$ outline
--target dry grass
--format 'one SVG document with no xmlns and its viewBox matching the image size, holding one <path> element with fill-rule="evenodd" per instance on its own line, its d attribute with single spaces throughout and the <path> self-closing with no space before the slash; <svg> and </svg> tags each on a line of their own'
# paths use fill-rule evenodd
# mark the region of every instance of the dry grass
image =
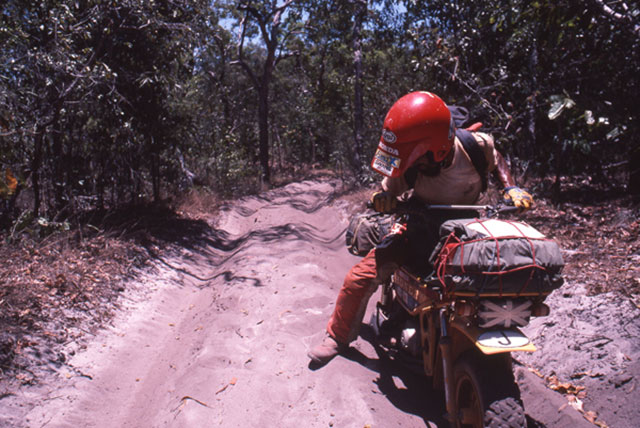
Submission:
<svg viewBox="0 0 640 428">
<path fill-rule="evenodd" d="M 0 253 L 5 263 L 0 272 L 0 385 L 16 380 L 22 383 L 33 383 L 41 370 L 54 369 L 65 361 L 66 357 L 62 352 L 63 346 L 80 339 L 88 332 L 92 332 L 110 318 L 116 306 L 115 301 L 136 268 L 141 267 L 148 258 L 146 251 L 135 243 L 104 232 L 85 233 L 84 237 L 77 231 L 55 233 L 42 242 L 26 239 L 14 244 L 3 242 L 0 246 Z"/>
<path fill-rule="evenodd" d="M 202 188 L 190 189 L 187 193 L 177 198 L 174 204 L 176 213 L 177 215 L 194 220 L 199 220 L 206 219 L 216 213 L 223 200 L 220 195 L 216 194 L 209 190 Z"/>
</svg>

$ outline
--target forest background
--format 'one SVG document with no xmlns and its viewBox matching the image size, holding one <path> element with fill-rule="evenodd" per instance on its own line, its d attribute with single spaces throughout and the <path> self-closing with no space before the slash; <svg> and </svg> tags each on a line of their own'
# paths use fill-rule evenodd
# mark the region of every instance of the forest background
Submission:
<svg viewBox="0 0 640 428">
<path fill-rule="evenodd" d="M 577 1 L 370 0 L 315 1 L 305 0 L 182 1 L 8 0 L 0 8 L 0 223 L 10 240 L 24 231 L 39 233 L 67 227 L 81 213 L 164 200 L 194 189 L 229 197 L 254 192 L 313 169 L 330 169 L 359 184 L 377 180 L 368 168 L 387 108 L 401 95 L 414 90 L 428 90 L 440 95 L 448 103 L 466 106 L 485 131 L 492 133 L 522 183 L 542 177 L 533 191 L 560 199 L 562 177 L 575 177 L 605 186 L 605 192 L 640 194 L 640 150 L 637 137 L 639 124 L 640 6 L 636 2 L 595 0 Z"/>
</svg>

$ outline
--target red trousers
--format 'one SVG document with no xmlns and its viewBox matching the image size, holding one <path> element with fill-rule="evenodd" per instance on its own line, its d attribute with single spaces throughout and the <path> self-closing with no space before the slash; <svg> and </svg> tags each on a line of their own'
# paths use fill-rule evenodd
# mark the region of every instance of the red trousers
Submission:
<svg viewBox="0 0 640 428">
<path fill-rule="evenodd" d="M 379 275 L 379 266 L 377 266 L 374 248 L 347 273 L 342 287 L 338 295 L 335 308 L 327 327 L 327 332 L 339 342 L 346 344 L 352 341 L 357 337 L 369 298 L 376 290 L 382 279 Z"/>
</svg>

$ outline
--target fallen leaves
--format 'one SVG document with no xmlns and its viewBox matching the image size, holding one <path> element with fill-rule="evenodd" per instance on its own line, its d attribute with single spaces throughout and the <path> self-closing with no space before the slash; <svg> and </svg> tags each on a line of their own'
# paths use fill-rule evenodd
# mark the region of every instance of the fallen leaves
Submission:
<svg viewBox="0 0 640 428">
<path fill-rule="evenodd" d="M 528 370 L 537 376 L 542 379 L 544 379 L 544 375 L 538 370 L 532 367 L 528 367 Z"/>
<path fill-rule="evenodd" d="M 634 305 L 639 309 L 640 309 L 640 294 L 631 294 L 631 300 Z M 634 278 L 634 279 L 640 286 L 640 278 Z"/>
<path fill-rule="evenodd" d="M 86 230 L 53 233 L 39 241 L 25 237 L 19 242 L 0 241 L 0 254 L 4 260 L 11 260 L 0 269 L 0 311 L 2 315 L 1 329 L 4 336 L 0 344 L 0 359 L 3 373 L 23 383 L 36 382 L 42 368 L 50 363 L 46 356 L 50 354 L 59 354 L 58 348 L 71 340 L 75 341 L 89 330 L 109 320 L 114 308 L 113 302 L 124 289 L 122 283 L 135 266 L 131 261 L 145 250 L 131 242 L 101 234 L 88 236 Z M 33 352 L 21 353 L 22 344 L 12 338 L 28 337 Z M 69 328 L 74 331 L 73 337 L 67 337 L 66 332 Z"/>
<path fill-rule="evenodd" d="M 224 391 L 230 386 L 232 386 L 236 384 L 237 380 L 237 378 L 233 377 L 230 381 L 217 391 L 216 391 L 215 395 L 219 395 L 218 394 L 223 392 Z"/>
<path fill-rule="evenodd" d="M 568 382 L 560 382 L 556 375 L 552 375 L 547 378 L 549 388 L 562 394 L 567 395 L 578 396 L 580 395 L 582 399 L 586 394 L 584 386 L 575 385 Z"/>
<path fill-rule="evenodd" d="M 536 204 L 536 209 L 526 214 L 527 220 L 534 224 L 546 235 L 556 240 L 563 250 L 566 264 L 563 273 L 566 281 L 584 283 L 592 295 L 610 291 L 619 291 L 626 295 L 640 293 L 640 284 L 637 258 L 640 254 L 640 223 L 637 219 L 637 208 L 622 201 L 605 201 L 591 205 L 577 203 L 563 202 L 556 208 L 543 200 Z M 638 301 L 633 301 L 634 305 L 640 308 Z"/>
<path fill-rule="evenodd" d="M 576 385 L 569 382 L 561 382 L 555 374 L 550 376 L 546 377 L 547 385 L 549 388 L 564 395 L 567 399 L 567 403 L 559 408 L 558 411 L 562 411 L 568 404 L 570 406 L 583 415 L 585 419 L 601 428 L 608 428 L 606 423 L 598 419 L 597 413 L 593 411 L 585 411 L 583 400 L 587 394 L 585 387 L 581 385 Z"/>
<path fill-rule="evenodd" d="M 180 403 L 181 401 L 181 406 L 185 406 L 184 405 L 187 400 L 189 400 L 193 401 L 205 407 L 211 408 L 210 407 L 207 403 L 206 403 L 190 396 L 185 396 L 181 398 Z"/>
<path fill-rule="evenodd" d="M 173 411 L 180 413 L 183 409 L 188 401 L 192 401 L 204 407 L 211 408 L 208 404 L 202 401 L 190 396 L 183 396 L 180 400 L 179 404 L 178 405 Z"/>
<path fill-rule="evenodd" d="M 21 384 L 25 385 L 29 385 L 34 383 L 35 381 L 35 376 L 29 373 L 20 373 L 15 376 L 15 377 Z"/>
</svg>

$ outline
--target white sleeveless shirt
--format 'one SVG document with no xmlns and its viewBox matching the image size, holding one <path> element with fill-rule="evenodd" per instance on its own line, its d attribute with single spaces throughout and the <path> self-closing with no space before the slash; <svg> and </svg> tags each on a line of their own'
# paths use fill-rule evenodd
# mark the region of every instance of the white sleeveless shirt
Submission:
<svg viewBox="0 0 640 428">
<path fill-rule="evenodd" d="M 418 173 L 414 187 L 414 195 L 429 204 L 476 204 L 482 191 L 482 181 L 480 176 L 457 136 L 454 141 L 455 152 L 451 165 L 442 169 L 437 176 L 431 177 Z M 496 157 L 496 151 L 493 138 L 489 135 L 484 133 L 472 133 L 476 140 L 484 152 L 487 160 L 488 172 L 495 170 L 497 162 Z M 389 192 L 398 197 L 410 188 L 403 177 L 393 178 L 385 177 L 382 182 L 382 189 Z"/>
</svg>

